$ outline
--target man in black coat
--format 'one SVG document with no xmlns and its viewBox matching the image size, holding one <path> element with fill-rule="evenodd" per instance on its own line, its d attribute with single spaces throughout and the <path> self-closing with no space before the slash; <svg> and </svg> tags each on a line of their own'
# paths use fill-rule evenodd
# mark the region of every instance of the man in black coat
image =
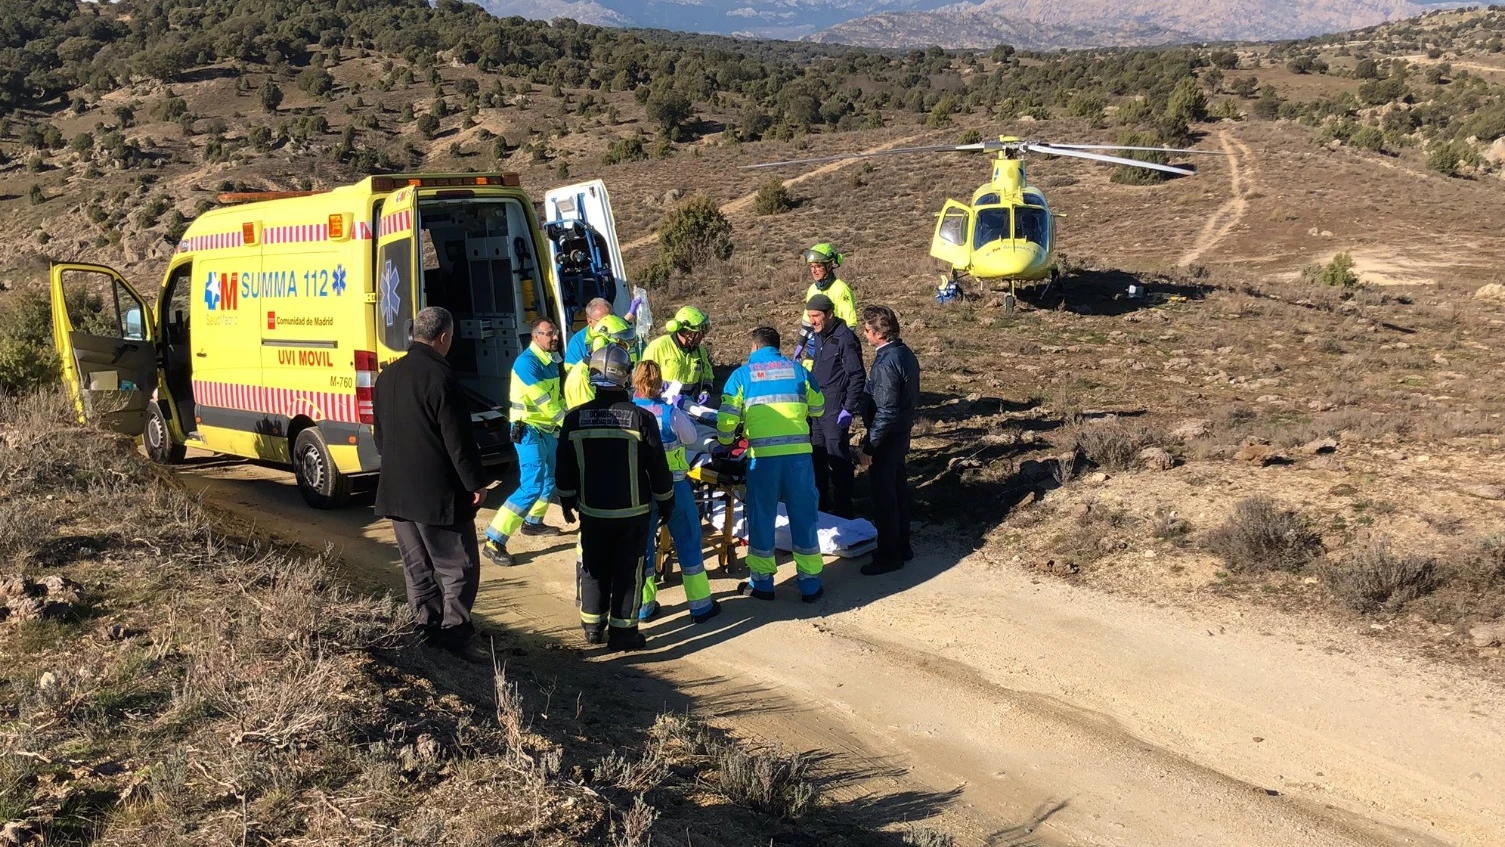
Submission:
<svg viewBox="0 0 1505 847">
<path fill-rule="evenodd" d="M 374 506 L 377 516 L 391 518 L 404 569 L 407 597 L 426 642 L 472 661 L 485 661 L 487 653 L 472 643 L 471 611 L 479 584 L 479 551 L 474 519 L 488 484 L 473 431 L 465 393 L 445 357 L 453 343 L 454 318 L 445 308 L 429 307 L 418 312 L 413 325 L 414 340 L 405 355 L 381 371 L 373 392 L 373 435 L 383 463 Z"/>
<path fill-rule="evenodd" d="M 842 319 L 834 316 L 834 303 L 827 295 L 816 293 L 806 303 L 806 321 L 811 327 L 813 342 L 811 373 L 824 395 L 826 414 L 811 420 L 811 442 L 816 484 L 819 495 L 819 510 L 847 519 L 855 517 L 852 502 L 854 467 L 849 444 L 851 425 L 866 391 L 866 381 L 860 343 L 853 331 Z"/>
<path fill-rule="evenodd" d="M 874 523 L 878 532 L 877 545 L 872 561 L 859 569 L 870 576 L 899 569 L 914 556 L 910 540 L 910 516 L 905 462 L 918 406 L 920 373 L 916 357 L 901 339 L 898 317 L 886 306 L 871 306 L 864 309 L 861 318 L 863 336 L 877 349 L 867 383 L 868 397 L 864 400 L 863 417 L 867 431 L 861 443 L 859 461 L 869 468 L 874 512 Z"/>
</svg>

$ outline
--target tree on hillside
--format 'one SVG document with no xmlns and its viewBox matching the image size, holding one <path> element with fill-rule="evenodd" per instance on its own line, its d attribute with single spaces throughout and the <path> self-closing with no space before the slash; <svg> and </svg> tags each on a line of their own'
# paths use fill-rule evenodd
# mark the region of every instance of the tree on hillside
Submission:
<svg viewBox="0 0 1505 847">
<path fill-rule="evenodd" d="M 1206 97 L 1195 77 L 1188 76 L 1182 79 L 1173 90 L 1167 104 L 1166 113 L 1168 117 L 1178 118 L 1188 124 L 1204 121 L 1206 117 Z"/>
<path fill-rule="evenodd" d="M 693 107 L 688 98 L 673 89 L 663 88 L 650 93 L 645 105 L 648 118 L 658 127 L 665 138 L 672 141 L 680 140 L 682 127 L 694 114 Z"/>
<path fill-rule="evenodd" d="M 258 95 L 259 102 L 264 110 L 270 113 L 275 113 L 283 100 L 283 94 L 280 88 L 269 76 L 259 90 Z"/>
</svg>

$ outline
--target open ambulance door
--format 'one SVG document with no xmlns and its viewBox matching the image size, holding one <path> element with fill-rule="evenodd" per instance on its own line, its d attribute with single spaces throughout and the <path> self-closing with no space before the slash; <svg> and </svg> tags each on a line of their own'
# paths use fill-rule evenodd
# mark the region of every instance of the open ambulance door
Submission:
<svg viewBox="0 0 1505 847">
<path fill-rule="evenodd" d="M 73 397 L 81 421 L 92 421 L 114 431 L 135 437 L 145 431 L 148 405 L 158 385 L 158 356 L 154 341 L 157 332 L 153 316 L 142 297 L 113 269 L 100 265 L 64 263 L 51 265 L 51 299 L 55 345 L 61 361 L 63 379 Z"/>
<path fill-rule="evenodd" d="M 931 256 L 942 261 L 959 270 L 965 270 L 970 264 L 971 256 L 970 241 L 973 213 L 972 208 L 955 200 L 948 200 L 939 214 L 930 250 Z"/>
<path fill-rule="evenodd" d="M 377 358 L 385 364 L 406 353 L 411 341 L 418 296 L 417 273 L 417 190 L 411 186 L 392 193 L 382 204 L 377 222 L 377 243 L 374 273 L 376 280 L 376 309 L 375 322 L 378 344 Z"/>
<path fill-rule="evenodd" d="M 547 236 L 550 263 L 562 303 L 564 324 L 570 333 L 584 325 L 583 308 L 588 301 L 598 296 L 608 298 L 616 315 L 625 315 L 633 299 L 632 285 L 628 280 L 607 191 L 603 181 L 596 180 L 552 189 L 545 194 L 543 227 Z"/>
</svg>

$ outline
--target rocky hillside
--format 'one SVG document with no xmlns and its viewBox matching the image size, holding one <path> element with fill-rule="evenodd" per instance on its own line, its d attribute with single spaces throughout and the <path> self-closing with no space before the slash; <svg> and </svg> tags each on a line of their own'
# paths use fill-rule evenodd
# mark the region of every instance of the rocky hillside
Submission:
<svg viewBox="0 0 1505 847">
<path fill-rule="evenodd" d="M 1157 0 L 1050 2 L 1046 0 L 984 0 L 978 3 L 960 3 L 929 11 L 882 12 L 840 24 L 811 37 L 816 41 L 885 48 L 922 47 L 936 44 L 949 48 L 987 49 L 1004 42 L 1027 50 L 1221 41 L 1289 39 L 1354 29 L 1417 15 L 1432 7 L 1405 0 L 1225 0 L 1196 4 Z"/>
</svg>

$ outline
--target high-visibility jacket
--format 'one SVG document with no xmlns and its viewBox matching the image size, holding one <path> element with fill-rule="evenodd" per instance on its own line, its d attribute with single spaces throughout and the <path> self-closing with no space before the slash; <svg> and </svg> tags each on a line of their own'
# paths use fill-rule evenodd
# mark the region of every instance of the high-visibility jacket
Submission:
<svg viewBox="0 0 1505 847">
<path fill-rule="evenodd" d="M 641 360 L 651 360 L 658 364 L 664 381 L 682 383 L 688 390 L 701 385 L 708 391 L 713 380 L 713 371 L 709 356 L 703 344 L 687 350 L 682 347 L 672 333 L 656 338 L 648 344 L 641 355 Z"/>
<path fill-rule="evenodd" d="M 558 432 L 564 416 L 561 394 L 560 367 L 553 354 L 531 343 L 529 347 L 519 354 L 513 366 L 509 389 L 511 407 L 510 418 L 514 423 L 521 422 L 550 433 Z"/>
<path fill-rule="evenodd" d="M 574 370 L 575 366 L 586 362 L 590 355 L 589 336 L 591 327 L 587 326 L 579 330 L 571 336 L 565 348 L 563 359 L 563 368 L 566 373 Z"/>
<path fill-rule="evenodd" d="M 590 375 L 588 363 L 583 360 L 575 366 L 569 369 L 564 379 L 563 398 L 564 409 L 569 410 L 578 408 L 595 397 L 595 387 L 590 381 Z"/>
<path fill-rule="evenodd" d="M 685 480 L 688 469 L 687 448 L 698 440 L 694 424 L 684 412 L 655 398 L 634 398 L 634 403 L 650 412 L 658 423 L 668 465 L 675 482 Z"/>
<path fill-rule="evenodd" d="M 824 409 L 824 398 L 813 376 L 806 370 L 771 347 L 763 347 L 753 352 L 747 364 L 737 369 L 727 381 L 717 417 L 718 440 L 723 444 L 731 444 L 738 425 L 745 420 L 744 428 L 751 458 L 811 453 L 809 418 L 822 416 Z"/>
<path fill-rule="evenodd" d="M 807 290 L 805 297 L 806 303 L 817 293 L 825 294 L 834 304 L 833 314 L 847 323 L 855 332 L 859 327 L 853 291 L 845 282 L 838 278 L 832 281 L 828 286 L 823 289 L 816 283 L 812 283 Z"/>
</svg>

